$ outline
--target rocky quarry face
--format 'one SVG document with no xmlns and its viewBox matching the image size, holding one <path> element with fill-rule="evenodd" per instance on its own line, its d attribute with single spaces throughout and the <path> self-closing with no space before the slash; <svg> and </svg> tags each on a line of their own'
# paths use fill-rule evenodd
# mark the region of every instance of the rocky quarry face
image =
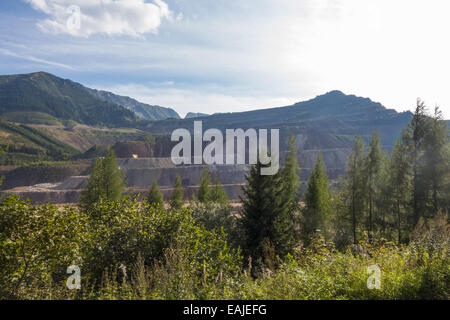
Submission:
<svg viewBox="0 0 450 320">
<path fill-rule="evenodd" d="M 230 199 L 239 199 L 242 186 L 245 181 L 245 176 L 249 170 L 249 166 L 243 165 L 221 165 L 213 166 L 199 165 L 175 166 L 170 158 L 129 158 L 125 159 L 118 159 L 118 165 L 124 172 L 126 177 L 128 194 L 140 194 L 146 196 L 154 179 L 160 186 L 161 190 L 167 199 L 171 196 L 174 182 L 177 174 L 180 175 L 185 192 L 186 198 L 191 198 L 193 193 L 197 188 L 199 184 L 201 175 L 204 168 L 209 168 L 213 184 L 217 177 L 229 195 Z M 42 202 L 51 201 L 57 204 L 70 203 L 74 203 L 78 202 L 82 189 L 86 187 L 88 175 L 66 176 L 60 183 L 43 183 L 41 180 L 39 184 L 31 186 L 27 185 L 26 178 L 21 181 L 14 181 L 15 187 L 8 190 L 2 191 L 2 196 L 14 193 L 22 197 L 30 199 L 33 202 Z"/>
</svg>

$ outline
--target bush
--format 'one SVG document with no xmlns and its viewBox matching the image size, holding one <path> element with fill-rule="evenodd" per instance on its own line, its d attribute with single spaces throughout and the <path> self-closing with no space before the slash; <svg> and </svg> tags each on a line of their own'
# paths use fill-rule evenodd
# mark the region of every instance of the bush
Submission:
<svg viewBox="0 0 450 320">
<path fill-rule="evenodd" d="M 12 195 L 0 203 L 0 266 L 0 297 L 7 298 L 16 298 L 30 289 L 35 290 L 52 280 L 59 280 L 65 277 L 66 268 L 70 265 L 80 263 L 80 253 L 82 246 L 86 216 L 72 208 L 66 208 L 62 211 L 55 206 L 48 204 L 36 206 L 32 206 L 29 202 L 23 201 Z"/>
<path fill-rule="evenodd" d="M 410 244 L 399 246 L 382 239 L 372 244 L 364 243 L 338 251 L 334 245 L 316 237 L 308 248 L 299 248 L 283 261 L 277 262 L 278 267 L 262 268 L 257 278 L 252 277 L 252 261 L 243 267 L 241 252 L 228 244 L 225 228 L 231 233 L 238 220 L 225 208 L 208 204 L 195 205 L 191 208 L 169 210 L 127 197 L 119 201 L 98 201 L 87 211 L 74 207 L 59 208 L 50 204 L 33 205 L 14 196 L 1 201 L 0 207 L 0 299 L 7 299 L 387 299 L 449 299 L 449 227 L 447 217 L 441 216 L 418 226 Z M 81 266 L 82 290 L 69 291 L 66 287 L 66 268 L 73 264 Z M 380 268 L 381 288 L 371 290 L 367 288 L 368 269 L 373 264 Z"/>
</svg>

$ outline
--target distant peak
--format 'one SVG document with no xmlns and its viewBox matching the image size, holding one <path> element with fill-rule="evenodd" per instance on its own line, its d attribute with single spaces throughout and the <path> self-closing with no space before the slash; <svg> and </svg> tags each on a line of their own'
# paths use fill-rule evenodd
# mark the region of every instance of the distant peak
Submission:
<svg viewBox="0 0 450 320">
<path fill-rule="evenodd" d="M 342 91 L 338 90 L 334 90 L 330 91 L 323 95 L 326 96 L 341 96 L 345 95 Z"/>
<path fill-rule="evenodd" d="M 28 75 L 33 76 L 55 76 L 51 74 L 43 71 L 39 71 L 37 72 L 31 73 Z"/>
</svg>

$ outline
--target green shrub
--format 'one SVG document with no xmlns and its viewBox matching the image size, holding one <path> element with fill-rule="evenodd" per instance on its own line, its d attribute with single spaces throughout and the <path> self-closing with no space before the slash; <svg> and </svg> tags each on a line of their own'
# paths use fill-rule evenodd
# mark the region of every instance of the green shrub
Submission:
<svg viewBox="0 0 450 320">
<path fill-rule="evenodd" d="M 100 201 L 92 205 L 88 212 L 75 207 L 59 208 L 50 204 L 33 205 L 14 196 L 1 201 L 0 207 L 0 299 L 226 299 L 449 299 L 449 227 L 446 215 L 418 225 L 410 244 L 400 246 L 382 239 L 372 244 L 363 243 L 339 250 L 331 243 L 316 237 L 308 248 L 299 248 L 283 261 L 277 262 L 278 267 L 260 269 L 257 278 L 252 277 L 252 259 L 243 267 L 239 249 L 232 249 L 223 230 L 233 218 L 226 209 L 202 204 L 189 208 L 169 210 L 127 197 L 119 201 Z M 66 288 L 67 267 L 74 264 L 81 267 L 82 289 L 71 291 Z M 367 282 L 370 275 L 367 268 L 376 264 L 380 269 L 380 289 L 368 289 Z"/>
</svg>

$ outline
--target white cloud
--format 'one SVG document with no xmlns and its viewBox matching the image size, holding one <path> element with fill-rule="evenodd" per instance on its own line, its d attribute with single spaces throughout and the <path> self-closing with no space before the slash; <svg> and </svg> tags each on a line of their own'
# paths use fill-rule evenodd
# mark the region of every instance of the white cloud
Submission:
<svg viewBox="0 0 450 320">
<path fill-rule="evenodd" d="M 0 48 L 0 54 L 1 54 L 13 57 L 39 63 L 45 64 L 51 66 L 62 68 L 65 69 L 74 70 L 76 69 L 68 65 L 43 59 L 38 58 L 30 55 L 24 55 L 15 53 L 7 49 L 4 49 Z"/>
<path fill-rule="evenodd" d="M 37 25 L 41 31 L 48 33 L 61 34 L 68 34 L 81 37 L 88 37 L 94 34 L 121 35 L 126 35 L 136 37 L 141 37 L 147 33 L 156 33 L 164 18 L 172 21 L 172 13 L 167 4 L 161 0 L 154 0 L 152 4 L 144 0 L 25 0 L 36 10 L 49 14 L 50 18 L 39 21 Z M 68 8 L 80 7 L 79 22 L 80 20 L 79 28 L 70 28 L 70 19 L 77 19 L 76 14 Z"/>
</svg>

